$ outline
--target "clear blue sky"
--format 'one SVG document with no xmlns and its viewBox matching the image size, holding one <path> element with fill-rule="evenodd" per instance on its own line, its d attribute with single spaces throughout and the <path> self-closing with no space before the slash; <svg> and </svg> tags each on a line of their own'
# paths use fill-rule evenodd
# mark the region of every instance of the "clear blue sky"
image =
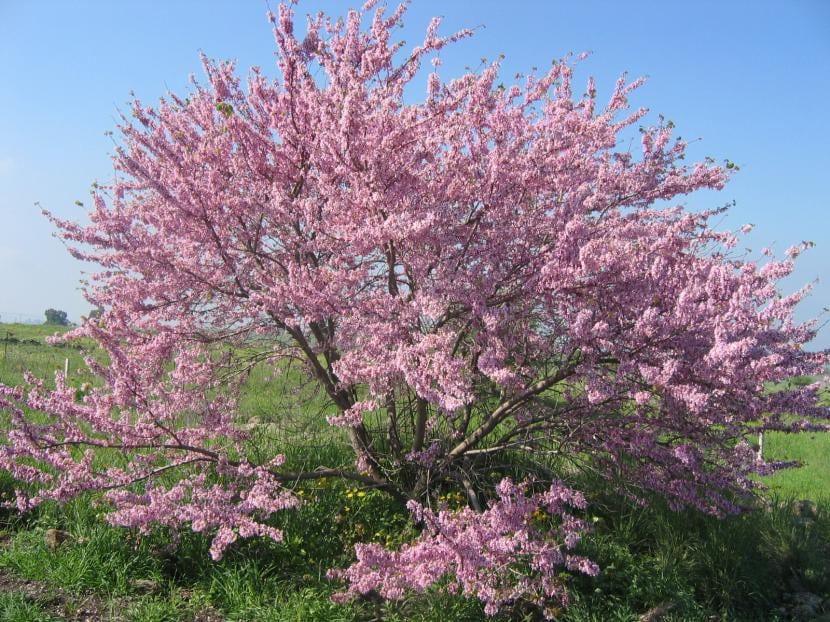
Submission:
<svg viewBox="0 0 830 622">
<path fill-rule="evenodd" d="M 690 200 L 693 208 L 737 202 L 720 227 L 732 230 L 749 221 L 757 226 L 746 242 L 755 250 L 768 245 L 780 252 L 806 238 L 818 245 L 800 258 L 797 274 L 784 284 L 788 291 L 818 278 L 812 297 L 802 305 L 801 319 L 814 316 L 830 303 L 830 120 L 830 0 L 647 2 L 537 0 L 522 2 L 414 0 L 401 36 L 413 45 L 419 42 L 431 15 L 445 15 L 444 33 L 463 27 L 479 27 L 475 36 L 442 53 L 442 76 L 451 78 L 467 65 L 478 66 L 481 57 L 506 53 L 505 78 L 572 52 L 591 51 L 593 55 L 579 66 L 578 80 L 594 74 L 603 96 L 621 72 L 650 77 L 633 102 L 674 120 L 683 138 L 699 138 L 690 155 L 732 159 L 743 169 L 721 194 L 709 193 Z M 234 58 L 242 71 L 253 65 L 273 67 L 273 45 L 264 0 L 224 1 L 0 0 L 0 319 L 41 318 L 46 307 L 65 309 L 73 320 L 90 309 L 77 288 L 84 266 L 70 258 L 35 205 L 35 201 L 63 217 L 84 218 L 74 200 L 87 201 L 90 182 L 109 179 L 112 142 L 103 133 L 114 128 L 117 108 L 124 108 L 131 90 L 148 104 L 168 90 L 186 92 L 189 73 L 200 74 L 198 49 L 215 58 Z M 355 3 L 308 0 L 299 3 L 298 15 L 321 9 L 339 14 Z M 829 326 L 822 331 L 816 345 L 830 347 Z"/>
</svg>

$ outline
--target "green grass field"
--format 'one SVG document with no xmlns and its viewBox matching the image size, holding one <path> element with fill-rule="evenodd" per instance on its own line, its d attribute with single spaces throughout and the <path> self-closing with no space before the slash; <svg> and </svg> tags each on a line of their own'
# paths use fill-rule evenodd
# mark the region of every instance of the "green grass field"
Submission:
<svg viewBox="0 0 830 622">
<path fill-rule="evenodd" d="M 186 531 L 177 541 L 163 529 L 146 536 L 105 524 L 94 497 L 81 497 L 62 507 L 49 504 L 25 516 L 0 508 L 0 621 L 99 620 L 171 621 L 176 620 L 302 621 L 371 620 L 456 622 L 486 619 L 479 604 L 457 596 L 432 594 L 398 603 L 364 602 L 335 606 L 329 596 L 339 588 L 326 580 L 325 569 L 350 563 L 354 542 L 371 540 L 393 544 L 412 536 L 405 510 L 377 490 L 360 494 L 340 482 L 321 480 L 301 490 L 304 497 L 316 501 L 274 520 L 286 533 L 286 542 L 248 541 L 232 547 L 220 563 L 210 562 L 207 538 Z M 808 620 L 830 612 L 830 436 L 806 433 L 794 435 L 770 434 L 766 440 L 765 458 L 800 461 L 802 466 L 769 477 L 767 500 L 758 511 L 720 521 L 691 512 L 671 512 L 659 503 L 644 509 L 603 493 L 588 481 L 583 487 L 594 502 L 589 511 L 596 530 L 584 543 L 584 551 L 604 569 L 598 578 L 576 577 L 571 582 L 572 603 L 560 616 L 571 622 L 640 620 L 644 613 L 665 607 L 664 621 Z M 291 429 L 290 439 L 277 435 L 261 442 L 287 452 L 289 463 L 299 466 L 326 453 L 339 456 L 338 431 L 319 425 L 325 415 L 312 394 L 299 391 L 295 401 L 312 403 L 310 414 L 300 417 L 293 405 L 275 403 L 275 390 L 295 378 L 289 373 L 275 379 L 265 368 L 257 368 L 249 379 L 240 417 L 265 423 L 276 416 Z M 43 341 L 56 327 L 0 324 L 0 382 L 19 385 L 26 369 L 45 379 L 68 363 L 73 383 L 91 380 L 79 374 L 83 354 L 78 348 L 49 346 Z M 47 545 L 47 533 L 54 528 L 68 532 L 68 539 L 55 549 Z M 535 620 L 530 612 L 514 611 L 495 620 Z M 0 493 L 11 494 L 15 482 L 0 472 Z M 809 613 L 797 594 L 815 595 L 819 603 Z M 809 498 L 816 505 L 795 503 Z"/>
</svg>

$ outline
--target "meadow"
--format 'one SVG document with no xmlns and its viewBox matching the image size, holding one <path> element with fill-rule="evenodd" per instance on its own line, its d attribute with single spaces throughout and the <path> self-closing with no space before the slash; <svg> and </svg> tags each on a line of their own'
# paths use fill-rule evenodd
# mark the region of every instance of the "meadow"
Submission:
<svg viewBox="0 0 830 622">
<path fill-rule="evenodd" d="M 287 534 L 284 543 L 256 540 L 237 543 L 219 563 L 210 561 L 207 538 L 187 531 L 176 536 L 161 529 L 147 536 L 106 524 L 100 502 L 91 495 L 61 506 L 49 504 L 27 514 L 0 508 L 0 620 L 17 621 L 77 620 L 194 621 L 314 620 L 469 621 L 485 619 L 480 603 L 456 596 L 434 593 L 393 603 L 369 599 L 344 605 L 334 604 L 329 597 L 341 587 L 325 578 L 325 570 L 352 562 L 354 542 L 372 540 L 394 545 L 414 536 L 404 508 L 380 491 L 363 490 L 331 479 L 295 487 L 299 495 L 317 501 L 273 519 Z M 765 458 L 798 461 L 799 466 L 764 479 L 768 487 L 754 512 L 719 520 L 688 511 L 672 512 L 657 501 L 644 508 L 603 492 L 597 484 L 587 479 L 579 483 L 592 501 L 588 514 L 595 528 L 581 549 L 603 568 L 598 578 L 578 577 L 571 579 L 572 606 L 561 611 L 561 619 L 574 622 L 641 620 L 706 621 L 830 619 L 830 435 L 803 432 L 795 435 L 769 434 L 765 440 Z M 342 448 L 325 428 L 322 407 L 298 385 L 293 405 L 284 404 L 285 384 L 297 381 L 291 373 L 275 379 L 264 366 L 251 373 L 241 405 L 241 423 L 254 419 L 260 425 L 278 417 L 291 433 L 253 441 L 252 451 L 284 451 L 290 468 L 300 468 Z M 45 379 L 68 363 L 71 382 L 79 387 L 93 379 L 81 374 L 83 352 L 80 347 L 47 345 L 44 340 L 56 327 L 0 324 L 0 383 L 19 385 L 26 369 Z M 534 620 L 534 612 L 518 609 L 494 620 Z M 16 483 L 0 472 L 0 493 L 8 500 Z M 309 408 L 298 415 L 297 403 Z"/>
</svg>

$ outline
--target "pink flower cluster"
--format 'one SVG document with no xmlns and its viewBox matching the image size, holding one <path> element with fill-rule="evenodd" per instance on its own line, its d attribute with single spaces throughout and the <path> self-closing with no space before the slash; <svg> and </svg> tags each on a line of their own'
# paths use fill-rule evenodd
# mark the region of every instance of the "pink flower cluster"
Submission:
<svg viewBox="0 0 830 622">
<path fill-rule="evenodd" d="M 330 571 L 329 576 L 349 581 L 348 592 L 337 595 L 338 600 L 375 591 L 385 598 L 400 599 L 409 591 L 422 592 L 445 581 L 443 587 L 482 600 L 487 615 L 494 615 L 507 605 L 516 601 L 531 602 L 547 613 L 551 602 L 566 604 L 568 598 L 560 573 L 567 570 L 593 576 L 599 573 L 599 566 L 584 557 L 570 553 L 588 529 L 587 523 L 571 514 L 572 509 L 585 509 L 586 503 L 583 495 L 555 482 L 548 491 L 527 495 L 527 484 L 516 484 L 504 478 L 496 488 L 497 498 L 483 513 L 467 509 L 451 511 L 445 507 L 435 512 L 413 501 L 408 505 L 416 521 L 423 525 L 423 533 L 414 541 L 402 546 L 400 550 L 389 550 L 378 544 L 356 544 L 357 562 L 347 569 Z"/>
<path fill-rule="evenodd" d="M 278 542 L 283 540 L 283 533 L 259 520 L 281 510 L 299 507 L 299 498 L 281 486 L 267 470 L 244 464 L 234 468 L 224 464 L 221 473 L 235 482 L 226 485 L 209 484 L 204 473 L 183 479 L 168 489 L 156 484 L 149 487 L 141 494 L 123 490 L 111 490 L 105 495 L 118 509 L 107 516 L 112 524 L 148 531 L 151 527 L 161 525 L 177 529 L 189 524 L 194 532 L 215 531 L 210 549 L 211 556 L 215 561 L 221 558 L 226 548 L 240 537 L 264 536 Z"/>
</svg>

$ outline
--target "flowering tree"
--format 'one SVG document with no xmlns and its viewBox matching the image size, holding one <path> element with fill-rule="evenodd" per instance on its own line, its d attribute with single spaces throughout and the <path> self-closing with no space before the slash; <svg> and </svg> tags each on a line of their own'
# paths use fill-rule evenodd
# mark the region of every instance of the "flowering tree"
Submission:
<svg viewBox="0 0 830 622">
<path fill-rule="evenodd" d="M 546 604 L 567 597 L 558 576 L 563 569 L 594 574 L 594 563 L 570 552 L 586 527 L 577 516 L 587 500 L 557 479 L 586 466 L 628 495 L 661 494 L 672 504 L 718 514 L 738 511 L 754 487 L 750 475 L 764 467 L 743 439 L 753 430 L 809 427 L 828 414 L 815 406 L 817 385 L 770 392 L 764 388 L 790 376 L 820 374 L 829 356 L 801 348 L 815 335 L 816 323 L 795 324 L 791 313 L 807 289 L 784 297 L 775 282 L 791 272 L 800 247 L 762 265 L 735 255 L 736 234 L 713 230 L 708 223 L 720 210 L 692 213 L 671 202 L 700 188 L 722 188 L 730 172 L 712 162 L 686 164 L 683 144 L 666 124 L 641 130 L 641 154 L 617 148 L 621 133 L 636 125 L 646 110 L 628 110 L 627 96 L 641 84 L 620 79 L 606 107 L 597 107 L 594 84 L 574 95 L 571 64 L 562 61 L 514 86 L 499 85 L 498 62 L 449 82 L 439 78 L 437 52 L 469 31 L 441 38 L 434 19 L 422 44 L 408 53 L 390 39 L 405 10 L 377 10 L 364 30 L 371 3 L 339 22 L 313 16 L 302 39 L 295 33 L 292 10 L 283 4 L 274 17 L 279 77 L 270 81 L 256 68 L 242 87 L 232 64 L 204 61 L 208 81 L 183 98 L 172 94 L 153 109 L 135 101 L 114 158 L 116 180 L 96 190 L 88 226 L 54 219 L 76 256 L 102 266 L 85 291 L 90 303 L 106 310 L 62 338 L 93 337 L 108 358 L 87 363 L 102 382 L 81 398 L 59 373 L 53 390 L 34 378 L 27 389 L 0 387 L 0 406 L 10 413 L 13 427 L 0 451 L 0 465 L 31 486 L 17 495 L 20 508 L 100 490 L 112 504 L 111 523 L 144 529 L 159 524 L 213 533 L 214 558 L 238 537 L 283 536 L 266 518 L 300 503 L 287 483 L 328 476 L 354 480 L 408 502 L 423 535 L 398 551 L 362 544 L 355 566 L 333 573 L 348 580 L 353 594 L 375 590 L 391 599 L 449 578 L 449 586 L 482 599 L 491 613 L 518 598 Z M 236 400 L 247 369 L 263 360 L 278 370 L 297 359 L 330 402 L 328 424 L 342 428 L 354 453 L 354 465 L 325 464 L 306 472 L 288 472 L 279 454 L 256 459 L 246 450 L 250 429 L 239 424 Z M 515 483 L 482 467 L 501 454 L 520 455 L 528 466 L 528 481 Z M 404 92 L 430 57 L 434 65 L 423 102 L 407 104 Z M 470 507 L 457 512 L 436 504 L 436 491 L 454 486 L 466 495 Z M 99 465 L 97 448 L 118 448 L 124 456 L 120 465 Z M 23 405 L 42 414 L 32 420 Z"/>
</svg>

